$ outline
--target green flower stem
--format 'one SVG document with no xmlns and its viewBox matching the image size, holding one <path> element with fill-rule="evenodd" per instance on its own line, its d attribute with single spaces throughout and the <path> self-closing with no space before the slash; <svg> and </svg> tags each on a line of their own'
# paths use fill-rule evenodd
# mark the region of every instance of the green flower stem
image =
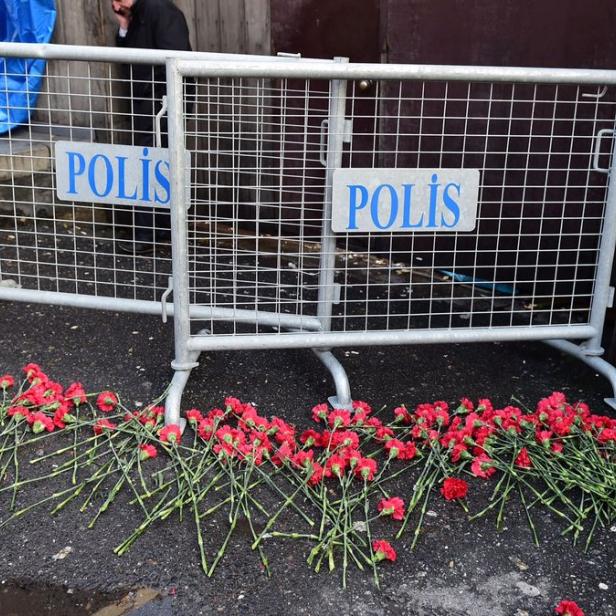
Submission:
<svg viewBox="0 0 616 616">
<path fill-rule="evenodd" d="M 531 514 L 530 509 L 527 505 L 523 490 L 522 489 L 521 485 L 518 481 L 516 484 L 520 497 L 529 525 L 532 535 L 534 544 L 538 547 L 539 543 L 538 537 L 534 523 Z"/>
<path fill-rule="evenodd" d="M 248 523 L 253 538 L 253 542 L 258 538 L 253 523 L 247 498 L 249 491 L 249 481 L 253 472 L 256 467 L 254 457 L 251 460 L 248 468 L 244 475 L 243 489 L 241 501 L 241 505 Z M 267 557 L 262 547 L 258 545 L 259 556 L 262 564 L 268 576 L 271 574 Z"/>
<path fill-rule="evenodd" d="M 80 483 L 75 489 L 74 494 L 54 510 L 54 513 L 59 510 L 74 498 L 80 495 L 84 488 L 92 483 L 95 484 L 88 497 L 79 509 L 82 514 L 85 511 L 90 501 L 93 497 L 101 483 L 107 478 L 110 473 L 113 461 L 109 460 L 96 470 L 87 478 Z"/>
<path fill-rule="evenodd" d="M 294 539 L 301 539 L 318 540 L 318 536 L 313 534 L 291 533 L 286 533 L 278 531 L 272 531 L 271 534 L 272 537 L 276 537 Z"/>
<path fill-rule="evenodd" d="M 110 441 L 110 448 L 116 460 L 118 466 L 121 470 L 126 481 L 130 487 L 143 511 L 147 516 L 148 511 L 131 477 L 130 472 L 136 463 L 139 457 L 139 451 L 132 450 L 132 456 L 128 464 L 125 464 L 120 455 L 114 446 L 112 441 Z M 126 450 L 126 447 L 122 448 Z"/>
<path fill-rule="evenodd" d="M 364 507 L 364 514 L 366 527 L 366 531 L 369 549 L 370 561 L 372 568 L 374 581 L 377 589 L 380 589 L 380 582 L 377 567 L 374 558 L 374 552 L 372 546 L 372 536 L 370 528 L 369 511 L 369 501 L 368 496 L 367 481 L 364 479 L 364 497 L 363 501 Z"/>
<path fill-rule="evenodd" d="M 432 466 L 432 460 L 434 453 L 434 449 L 431 449 L 429 454 L 425 461 L 425 465 L 420 474 L 413 488 L 413 495 L 409 502 L 403 522 L 395 538 L 399 539 L 403 533 L 414 509 L 421 499 L 424 491 L 428 475 Z"/>
<path fill-rule="evenodd" d="M 37 502 L 19 510 L 14 512 L 9 518 L 0 523 L 0 529 L 7 525 L 14 520 L 22 516 L 36 508 L 48 502 L 56 499 L 75 489 L 72 485 L 71 487 L 60 492 L 56 492 L 45 498 Z"/>
<path fill-rule="evenodd" d="M 77 471 L 79 466 L 77 462 L 77 449 L 78 443 L 77 441 L 78 433 L 77 429 L 73 429 L 73 471 L 71 477 L 71 483 L 76 486 L 77 480 Z M 77 406 L 75 411 L 76 423 L 78 426 L 79 422 L 79 406 Z"/>
<path fill-rule="evenodd" d="M 197 533 L 197 538 L 200 556 L 201 565 L 203 572 L 207 574 L 208 570 L 208 566 L 204 546 L 197 499 L 195 493 L 190 471 L 184 464 L 182 460 L 182 455 L 174 452 L 177 458 L 187 484 L 189 494 L 191 499 Z"/>
<path fill-rule="evenodd" d="M 208 577 L 212 576 L 218 564 L 222 558 L 226 550 L 227 546 L 234 531 L 236 526 L 239 515 L 239 507 L 236 507 L 233 517 L 230 520 L 230 526 L 227 534 L 223 543 L 219 549 L 211 566 L 211 567 L 207 573 Z"/>
<path fill-rule="evenodd" d="M 9 510 L 13 511 L 15 507 L 16 499 L 18 490 L 17 486 L 19 482 L 19 460 L 18 451 L 20 442 L 20 438 L 16 430 L 14 434 L 13 465 L 14 469 L 14 478 L 12 496 L 10 505 Z M 25 430 L 21 435 L 25 434 Z"/>
<path fill-rule="evenodd" d="M 253 543 L 251 547 L 252 551 L 257 548 L 265 535 L 269 532 L 270 528 L 274 525 L 281 513 L 292 503 L 293 503 L 299 492 L 304 490 L 307 481 L 307 477 L 304 483 L 300 484 L 293 493 L 285 498 L 285 500 L 274 515 L 270 517 L 265 527 L 258 537 Z"/>
<path fill-rule="evenodd" d="M 120 556 L 124 554 L 132 545 L 149 527 L 154 521 L 161 518 L 161 512 L 168 503 L 167 496 L 171 493 L 172 489 L 170 486 L 166 492 L 154 507 L 150 513 L 131 534 L 131 535 L 120 544 L 113 550 L 116 555 Z"/>
<path fill-rule="evenodd" d="M 423 502 L 422 508 L 420 513 L 420 517 L 415 529 L 413 539 L 410 550 L 413 551 L 417 543 L 423 522 L 423 521 L 434 484 L 436 481 L 436 473 L 432 482 L 428 486 L 426 490 L 426 496 Z"/>
</svg>

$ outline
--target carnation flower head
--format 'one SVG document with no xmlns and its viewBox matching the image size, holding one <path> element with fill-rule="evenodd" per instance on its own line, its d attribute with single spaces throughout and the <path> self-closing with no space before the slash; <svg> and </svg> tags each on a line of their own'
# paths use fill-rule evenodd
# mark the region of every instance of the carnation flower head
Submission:
<svg viewBox="0 0 616 616">
<path fill-rule="evenodd" d="M 308 480 L 308 484 L 311 486 L 314 486 L 318 484 L 322 481 L 324 474 L 324 470 L 322 466 L 318 463 L 314 462 L 311 467 L 311 474 Z"/>
<path fill-rule="evenodd" d="M 471 471 L 475 476 L 486 479 L 488 478 L 496 472 L 496 468 L 494 466 L 494 461 L 486 453 L 481 453 L 475 457 L 471 465 Z"/>
<path fill-rule="evenodd" d="M 401 441 L 397 439 L 392 438 L 385 443 L 385 449 L 388 454 L 388 457 L 391 459 L 400 457 L 400 454 L 406 450 L 406 445 Z"/>
<path fill-rule="evenodd" d="M 400 423 L 411 424 L 411 416 L 407 408 L 403 405 L 394 409 L 393 413 L 394 415 L 394 423 Z"/>
<path fill-rule="evenodd" d="M 118 404 L 118 397 L 114 392 L 110 391 L 103 391 L 98 395 L 97 399 L 96 404 L 99 410 L 103 412 L 111 412 L 115 409 Z"/>
<path fill-rule="evenodd" d="M 342 456 L 337 454 L 333 454 L 327 461 L 325 465 L 325 472 L 326 476 L 336 475 L 336 477 L 340 477 L 344 474 L 347 464 L 347 460 Z"/>
<path fill-rule="evenodd" d="M 105 418 L 97 420 L 93 427 L 94 435 L 101 435 L 101 434 L 113 431 L 118 426 Z"/>
<path fill-rule="evenodd" d="M 527 448 L 523 447 L 520 451 L 515 461 L 515 465 L 521 468 L 530 468 L 533 466 L 532 461 L 528 453 Z"/>
<path fill-rule="evenodd" d="M 203 416 L 200 410 L 194 408 L 185 412 L 185 418 L 189 423 L 191 427 L 195 428 L 199 423 L 199 422 L 203 420 Z"/>
<path fill-rule="evenodd" d="M 555 607 L 555 613 L 564 616 L 584 616 L 583 610 L 578 606 L 576 602 L 569 600 L 563 600 Z"/>
<path fill-rule="evenodd" d="M 24 406 L 20 405 L 12 406 L 8 409 L 7 415 L 14 418 L 16 422 L 22 421 L 24 419 L 28 419 L 30 415 L 29 409 Z"/>
<path fill-rule="evenodd" d="M 327 420 L 329 425 L 331 429 L 336 430 L 334 429 L 344 428 L 348 427 L 351 423 L 351 415 L 349 411 L 342 409 L 334 409 L 328 416 Z"/>
<path fill-rule="evenodd" d="M 440 491 L 444 498 L 449 501 L 465 498 L 468 491 L 468 483 L 464 480 L 459 478 L 447 477 L 444 481 Z"/>
<path fill-rule="evenodd" d="M 307 447 L 318 446 L 321 442 L 321 434 L 312 429 L 308 429 L 301 434 L 299 439 L 301 443 Z"/>
<path fill-rule="evenodd" d="M 169 443 L 173 445 L 179 445 L 181 440 L 181 430 L 179 425 L 175 424 L 171 424 L 164 426 L 161 430 L 157 431 L 161 442 L 165 443 Z"/>
<path fill-rule="evenodd" d="M 224 401 L 224 405 L 227 411 L 232 411 L 238 414 L 242 414 L 244 405 L 237 397 L 227 396 Z"/>
<path fill-rule="evenodd" d="M 70 385 L 64 392 L 64 397 L 72 402 L 76 406 L 86 403 L 86 393 L 81 383 L 75 382 Z"/>
<path fill-rule="evenodd" d="M 318 423 L 318 422 L 326 420 L 329 412 L 329 408 L 327 403 L 322 403 L 315 405 L 312 409 L 312 417 L 314 421 Z"/>
<path fill-rule="evenodd" d="M 358 461 L 355 466 L 353 470 L 355 476 L 366 481 L 372 481 L 377 469 L 377 463 L 374 459 L 365 457 Z"/>
<path fill-rule="evenodd" d="M 372 543 L 372 547 L 374 554 L 373 561 L 378 562 L 386 559 L 392 561 L 396 561 L 397 555 L 394 549 L 388 541 L 384 540 L 374 540 Z"/>
<path fill-rule="evenodd" d="M 141 461 L 144 461 L 156 457 L 158 453 L 156 447 L 152 444 L 143 444 L 139 446 L 139 457 Z"/>
<path fill-rule="evenodd" d="M 25 372 L 26 377 L 30 383 L 35 384 L 36 381 L 43 382 L 47 380 L 46 376 L 39 365 L 35 363 L 28 363 L 23 369 L 24 374 Z"/>
<path fill-rule="evenodd" d="M 36 412 L 29 415 L 27 419 L 32 428 L 32 432 L 36 434 L 40 433 L 46 430 L 51 433 L 54 429 L 54 423 L 52 418 L 46 415 L 42 412 Z"/>
<path fill-rule="evenodd" d="M 5 374 L 5 375 L 0 376 L 0 389 L 1 389 L 5 390 L 13 386 L 15 382 L 13 377 L 9 374 Z"/>
<path fill-rule="evenodd" d="M 381 515 L 385 516 L 389 516 L 393 519 L 399 521 L 404 519 L 405 509 L 405 505 L 403 499 L 396 497 L 389 498 L 384 498 L 378 503 L 377 508 Z"/>
</svg>

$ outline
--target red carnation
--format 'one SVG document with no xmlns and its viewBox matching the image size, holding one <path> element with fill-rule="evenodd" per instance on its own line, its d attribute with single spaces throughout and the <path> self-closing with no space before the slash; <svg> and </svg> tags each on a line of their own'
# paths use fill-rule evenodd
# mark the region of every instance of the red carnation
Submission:
<svg viewBox="0 0 616 616">
<path fill-rule="evenodd" d="M 97 421 L 93 427 L 94 432 L 96 435 L 100 435 L 106 431 L 113 431 L 117 426 L 105 418 Z"/>
<path fill-rule="evenodd" d="M 333 454 L 327 461 L 325 465 L 325 475 L 328 477 L 334 475 L 340 477 L 344 474 L 347 464 L 346 459 L 342 456 L 337 454 Z"/>
<path fill-rule="evenodd" d="M 0 376 L 0 388 L 4 390 L 8 389 L 14 385 L 14 378 L 10 375 L 6 374 L 2 376 Z"/>
<path fill-rule="evenodd" d="M 394 423 L 398 423 L 402 422 L 406 424 L 411 424 L 411 416 L 407 408 L 402 405 L 402 406 L 395 408 L 393 412 L 394 416 Z"/>
<path fill-rule="evenodd" d="M 616 429 L 612 428 L 606 428 L 601 431 L 598 437 L 598 441 L 603 444 L 603 443 L 607 443 L 611 441 L 616 442 Z"/>
<path fill-rule="evenodd" d="M 53 419 L 41 412 L 35 412 L 30 415 L 27 419 L 32 428 L 32 431 L 37 434 L 46 430 L 51 433 L 54 429 Z"/>
<path fill-rule="evenodd" d="M 16 417 L 15 421 L 21 421 L 24 417 L 27 421 L 30 415 L 30 411 L 26 407 L 18 405 L 20 406 L 14 406 L 10 407 L 7 413 L 9 417 Z"/>
<path fill-rule="evenodd" d="M 242 414 L 244 405 L 240 400 L 231 396 L 227 396 L 224 401 L 224 405 L 227 411 L 233 411 L 237 414 Z"/>
<path fill-rule="evenodd" d="M 308 478 L 308 483 L 310 486 L 314 486 L 318 484 L 322 481 L 324 474 L 324 469 L 319 463 L 315 462 L 310 468 L 311 474 L 309 480 Z"/>
<path fill-rule="evenodd" d="M 397 439 L 392 438 L 385 443 L 385 449 L 388 453 L 389 458 L 396 458 L 400 457 L 400 454 L 406 451 L 406 445 L 401 441 Z"/>
<path fill-rule="evenodd" d="M 368 415 L 372 413 L 372 407 L 365 401 L 358 400 L 352 402 L 353 409 L 356 414 L 358 413 Z"/>
<path fill-rule="evenodd" d="M 314 430 L 310 429 L 303 432 L 300 436 L 300 442 L 307 447 L 318 446 L 321 442 L 321 435 Z"/>
<path fill-rule="evenodd" d="M 522 448 L 517 456 L 515 461 L 515 465 L 522 468 L 530 468 L 533 466 L 532 461 L 530 457 L 526 448 Z"/>
<path fill-rule="evenodd" d="M 46 380 L 46 376 L 38 364 L 34 363 L 30 363 L 23 367 L 23 370 L 26 375 L 26 378 L 31 382 L 38 378 L 40 380 Z"/>
<path fill-rule="evenodd" d="M 584 611 L 573 601 L 567 600 L 563 600 L 555 607 L 555 613 L 564 616 L 584 616 Z"/>
<path fill-rule="evenodd" d="M 312 412 L 312 417 L 314 421 L 318 423 L 322 420 L 326 420 L 328 415 L 328 411 L 329 411 L 327 403 L 321 403 L 313 407 Z"/>
<path fill-rule="evenodd" d="M 404 449 L 398 453 L 398 458 L 401 460 L 410 460 L 414 459 L 417 454 L 417 449 L 415 443 L 411 441 L 407 441 L 404 445 Z"/>
<path fill-rule="evenodd" d="M 351 415 L 349 411 L 342 409 L 334 409 L 328 416 L 328 423 L 330 427 L 334 430 L 338 428 L 347 427 L 351 424 Z"/>
<path fill-rule="evenodd" d="M 202 413 L 197 409 L 192 409 L 186 411 L 185 416 L 186 419 L 194 429 L 203 419 Z"/>
<path fill-rule="evenodd" d="M 488 478 L 496 472 L 496 468 L 494 466 L 494 462 L 486 453 L 482 453 L 475 457 L 471 465 L 471 471 L 475 476 L 483 478 Z"/>
<path fill-rule="evenodd" d="M 72 402 L 76 407 L 86 402 L 86 393 L 83 387 L 80 382 L 75 382 L 68 387 L 64 393 L 64 397 Z"/>
<path fill-rule="evenodd" d="M 143 444 L 139 446 L 139 457 L 141 461 L 144 461 L 151 458 L 155 458 L 158 452 L 155 446 L 151 444 Z"/>
<path fill-rule="evenodd" d="M 98 395 L 96 403 L 98 408 L 103 412 L 109 412 L 113 411 L 116 407 L 118 403 L 118 399 L 115 393 L 108 391 L 103 391 Z"/>
<path fill-rule="evenodd" d="M 374 540 L 372 543 L 372 548 L 374 552 L 374 556 L 373 558 L 375 562 L 378 562 L 386 559 L 391 561 L 395 561 L 397 556 L 395 550 L 388 541 L 384 540 Z"/>
<path fill-rule="evenodd" d="M 405 512 L 404 510 L 405 506 L 403 499 L 396 497 L 385 499 L 383 499 L 378 503 L 377 508 L 381 515 L 390 516 L 395 520 L 403 520 Z"/>
<path fill-rule="evenodd" d="M 169 443 L 173 445 L 179 444 L 181 440 L 181 431 L 180 427 L 176 424 L 169 424 L 171 425 L 164 426 L 158 433 L 161 442 L 165 443 Z"/>
<path fill-rule="evenodd" d="M 377 464 L 375 460 L 371 458 L 362 458 L 356 465 L 353 470 L 356 476 L 357 477 L 369 481 L 373 480 L 375 474 L 377 469 Z"/>
<path fill-rule="evenodd" d="M 450 501 L 465 498 L 468 491 L 468 485 L 465 480 L 457 478 L 450 477 L 445 479 L 441 488 L 441 493 L 446 500 Z"/>
<path fill-rule="evenodd" d="M 207 441 L 211 439 L 213 435 L 215 427 L 214 420 L 207 418 L 200 421 L 197 429 L 199 437 Z"/>
<path fill-rule="evenodd" d="M 70 410 L 68 405 L 65 403 L 59 406 L 56 410 L 54 414 L 53 421 L 54 425 L 60 429 L 64 429 L 67 423 L 71 423 L 75 421 L 75 417 L 70 414 Z"/>
</svg>

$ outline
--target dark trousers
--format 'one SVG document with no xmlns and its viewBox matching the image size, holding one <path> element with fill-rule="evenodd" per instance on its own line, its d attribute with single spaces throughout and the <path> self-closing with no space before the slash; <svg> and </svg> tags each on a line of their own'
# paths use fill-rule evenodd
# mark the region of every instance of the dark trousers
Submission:
<svg viewBox="0 0 616 616">
<path fill-rule="evenodd" d="M 119 229 L 118 234 L 126 239 L 133 239 L 138 242 L 151 242 L 157 239 L 170 239 L 170 214 L 169 209 L 155 209 L 151 207 L 133 206 L 115 206 L 115 222 Z M 143 147 L 156 147 L 154 121 L 143 115 L 133 115 L 133 145 Z M 166 120 L 164 117 L 161 126 L 161 147 L 166 148 L 168 144 Z"/>
</svg>

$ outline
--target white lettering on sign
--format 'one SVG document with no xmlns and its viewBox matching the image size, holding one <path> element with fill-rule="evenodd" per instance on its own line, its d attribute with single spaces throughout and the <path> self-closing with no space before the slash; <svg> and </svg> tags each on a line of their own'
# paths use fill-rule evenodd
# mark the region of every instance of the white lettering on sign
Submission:
<svg viewBox="0 0 616 616">
<path fill-rule="evenodd" d="M 351 169 L 335 169 L 333 176 L 332 230 L 336 233 L 379 232 L 437 232 L 470 231 L 475 228 L 479 186 L 479 171 L 475 169 Z"/>
<path fill-rule="evenodd" d="M 58 199 L 70 201 L 148 206 L 158 208 L 169 208 L 171 198 L 169 157 L 168 149 L 162 148 L 59 141 L 55 145 L 55 160 L 56 192 Z M 190 152 L 185 152 L 187 177 L 190 171 Z"/>
</svg>

